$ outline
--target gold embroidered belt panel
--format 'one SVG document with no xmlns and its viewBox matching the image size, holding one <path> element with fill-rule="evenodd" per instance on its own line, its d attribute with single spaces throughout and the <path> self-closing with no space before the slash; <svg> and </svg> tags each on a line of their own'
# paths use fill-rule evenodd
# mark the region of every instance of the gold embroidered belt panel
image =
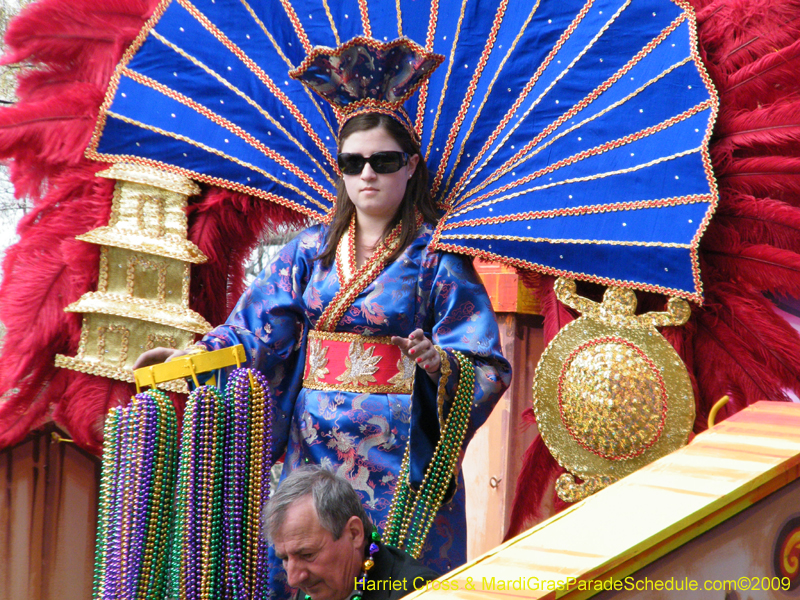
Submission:
<svg viewBox="0 0 800 600">
<path fill-rule="evenodd" d="M 304 375 L 303 386 L 310 389 L 345 391 L 363 393 L 385 393 L 410 394 L 412 390 L 415 367 L 414 363 L 403 355 L 398 347 L 392 344 L 389 337 L 374 337 L 342 332 L 326 332 L 312 329 L 308 335 L 308 345 Z"/>
</svg>

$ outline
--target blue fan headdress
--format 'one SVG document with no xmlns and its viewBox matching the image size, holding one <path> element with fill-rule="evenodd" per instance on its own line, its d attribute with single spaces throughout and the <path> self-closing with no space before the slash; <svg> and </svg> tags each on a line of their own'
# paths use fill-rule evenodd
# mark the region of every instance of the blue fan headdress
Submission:
<svg viewBox="0 0 800 600">
<path fill-rule="evenodd" d="M 697 247 L 718 200 L 707 148 L 717 108 L 717 97 L 697 54 L 693 9 L 683 0 L 545 0 L 511 3 L 506 0 L 398 0 L 392 8 L 365 0 L 258 0 L 175 0 L 163 2 L 117 68 L 88 155 L 102 161 L 131 161 L 155 166 L 280 203 L 324 222 L 331 219 L 336 179 L 336 136 L 349 111 L 378 109 L 365 98 L 378 90 L 406 103 L 407 124 L 418 133 L 431 176 L 432 194 L 446 214 L 435 231 L 434 246 L 551 274 L 703 300 Z M 400 56 L 387 80 L 363 75 L 360 66 L 377 58 L 388 65 L 395 53 Z M 413 63 L 425 75 L 417 81 L 404 70 Z M 287 73 L 299 73 L 315 87 L 316 94 Z"/>
</svg>

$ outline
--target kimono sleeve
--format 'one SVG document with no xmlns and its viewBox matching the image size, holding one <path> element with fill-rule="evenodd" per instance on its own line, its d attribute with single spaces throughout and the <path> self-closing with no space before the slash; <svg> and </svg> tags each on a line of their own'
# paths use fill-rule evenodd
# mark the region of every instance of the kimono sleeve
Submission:
<svg viewBox="0 0 800 600">
<path fill-rule="evenodd" d="M 480 426 L 485 422 L 499 399 L 511 383 L 511 366 L 501 353 L 499 328 L 488 296 L 469 258 L 447 253 L 431 253 L 423 266 L 420 284 L 420 301 L 426 310 L 421 311 L 425 321 L 419 325 L 431 335 L 432 342 L 443 349 L 448 357 L 451 370 L 441 416 L 437 396 L 437 386 L 418 367 L 412 406 L 412 456 L 416 454 L 418 460 L 411 460 L 411 483 L 420 482 L 435 446 L 439 439 L 439 420 L 444 418 L 460 381 L 460 370 L 454 352 L 458 351 L 467 357 L 475 366 L 475 384 L 469 423 L 465 439 L 465 445 Z"/>
<path fill-rule="evenodd" d="M 240 344 L 244 346 L 247 358 L 245 366 L 257 369 L 268 379 L 275 408 L 273 423 L 273 455 L 278 458 L 285 448 L 293 405 L 302 384 L 307 323 L 303 294 L 313 269 L 313 259 L 317 252 L 322 235 L 320 228 L 316 227 L 303 232 L 283 248 L 273 261 L 246 290 L 224 324 L 205 335 L 201 342 L 209 351 Z M 222 373 L 218 378 L 220 385 L 224 385 L 225 377 Z"/>
</svg>

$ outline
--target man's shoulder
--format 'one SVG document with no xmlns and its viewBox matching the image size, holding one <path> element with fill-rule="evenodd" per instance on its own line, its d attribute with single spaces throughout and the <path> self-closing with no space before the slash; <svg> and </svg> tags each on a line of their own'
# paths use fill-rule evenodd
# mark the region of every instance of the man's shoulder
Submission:
<svg viewBox="0 0 800 600">
<path fill-rule="evenodd" d="M 364 594 L 364 600 L 396 600 L 416 590 L 424 588 L 426 582 L 438 578 L 439 574 L 411 556 L 406 552 L 395 547 L 383 544 L 380 550 L 382 556 L 376 557 L 376 568 L 372 580 L 373 593 Z"/>
<path fill-rule="evenodd" d="M 405 551 L 389 545 L 384 545 L 384 548 L 387 552 L 394 560 L 397 568 L 412 572 L 424 573 L 428 575 L 430 580 L 439 577 L 439 574 L 416 559 L 415 559 Z"/>
</svg>

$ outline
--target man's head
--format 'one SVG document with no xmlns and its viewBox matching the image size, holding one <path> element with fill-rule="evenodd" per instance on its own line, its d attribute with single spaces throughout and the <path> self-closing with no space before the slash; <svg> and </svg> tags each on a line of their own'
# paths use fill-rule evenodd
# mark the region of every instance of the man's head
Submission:
<svg viewBox="0 0 800 600">
<path fill-rule="evenodd" d="M 343 600 L 352 592 L 364 559 L 364 550 L 373 527 L 356 493 L 347 481 L 320 467 L 303 467 L 292 472 L 281 484 L 266 506 L 264 513 L 264 524 L 266 537 L 274 546 L 277 557 L 282 560 L 290 586 L 300 589 L 314 600 Z"/>
</svg>

